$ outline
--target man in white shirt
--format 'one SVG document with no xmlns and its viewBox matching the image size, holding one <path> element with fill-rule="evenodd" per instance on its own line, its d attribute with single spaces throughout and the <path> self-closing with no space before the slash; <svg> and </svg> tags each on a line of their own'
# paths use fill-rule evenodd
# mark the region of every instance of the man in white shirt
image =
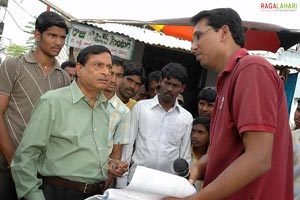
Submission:
<svg viewBox="0 0 300 200">
<path fill-rule="evenodd" d="M 130 182 L 137 166 L 138 165 L 170 173 L 174 173 L 173 168 L 173 162 L 178 158 L 182 158 L 186 160 L 190 163 L 191 157 L 191 144 L 190 135 L 193 117 L 189 112 L 179 105 L 176 99 L 178 95 L 184 91 L 187 80 L 187 72 L 184 66 L 171 62 L 162 68 L 161 72 L 160 87 L 157 95 L 151 99 L 146 100 L 142 100 L 136 103 L 131 112 L 130 136 L 131 140 L 130 145 L 125 145 L 122 157 L 127 160 L 132 154 L 131 165 L 127 182 Z"/>
<path fill-rule="evenodd" d="M 293 148 L 294 156 L 294 200 L 300 200 L 300 168 L 299 170 L 300 166 L 300 99 L 298 99 L 298 104 L 294 114 L 294 118 L 295 126 L 292 131 Z"/>
</svg>

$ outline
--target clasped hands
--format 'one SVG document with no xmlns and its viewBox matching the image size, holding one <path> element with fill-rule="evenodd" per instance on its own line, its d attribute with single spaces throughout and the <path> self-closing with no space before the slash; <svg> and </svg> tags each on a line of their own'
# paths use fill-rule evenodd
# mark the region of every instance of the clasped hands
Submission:
<svg viewBox="0 0 300 200">
<path fill-rule="evenodd" d="M 110 159 L 109 163 L 108 161 L 108 173 L 109 173 L 115 177 L 121 177 L 124 173 L 128 171 L 128 162 L 126 161 L 117 160 L 113 159 Z"/>
</svg>

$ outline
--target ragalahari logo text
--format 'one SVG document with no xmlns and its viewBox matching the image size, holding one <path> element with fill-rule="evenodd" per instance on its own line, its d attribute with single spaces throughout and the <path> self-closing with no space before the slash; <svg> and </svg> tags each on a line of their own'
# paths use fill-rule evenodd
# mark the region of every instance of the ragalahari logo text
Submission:
<svg viewBox="0 0 300 200">
<path fill-rule="evenodd" d="M 297 11 L 297 3 L 295 2 L 284 2 L 278 3 L 266 2 L 262 2 L 261 4 L 260 2 L 260 7 L 261 11 Z"/>
</svg>

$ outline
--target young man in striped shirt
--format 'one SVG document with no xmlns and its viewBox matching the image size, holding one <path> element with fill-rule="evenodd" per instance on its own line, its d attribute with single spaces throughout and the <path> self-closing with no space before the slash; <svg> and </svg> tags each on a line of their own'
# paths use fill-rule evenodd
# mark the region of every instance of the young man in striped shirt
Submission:
<svg viewBox="0 0 300 200">
<path fill-rule="evenodd" d="M 54 12 L 42 12 L 36 20 L 34 35 L 37 46 L 35 50 L 15 58 L 8 58 L 0 65 L 0 178 L 0 196 L 8 200 L 13 200 L 17 199 L 16 194 L 9 167 L 11 163 L 13 155 L 22 137 L 25 128 L 30 118 L 33 107 L 41 95 L 47 91 L 66 86 L 70 84 L 70 79 L 68 74 L 62 70 L 58 62 L 55 58 L 60 52 L 65 43 L 65 39 L 68 32 L 68 28 L 63 18 Z"/>
</svg>

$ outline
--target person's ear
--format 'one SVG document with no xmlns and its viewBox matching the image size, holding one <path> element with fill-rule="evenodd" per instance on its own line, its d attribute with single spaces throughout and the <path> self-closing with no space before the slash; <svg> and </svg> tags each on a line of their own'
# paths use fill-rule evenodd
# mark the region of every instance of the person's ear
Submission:
<svg viewBox="0 0 300 200">
<path fill-rule="evenodd" d="M 42 41 L 41 40 L 41 34 L 36 28 L 34 31 L 34 37 L 36 42 Z"/>
<path fill-rule="evenodd" d="M 76 66 L 75 66 L 77 77 L 80 77 L 82 73 L 81 70 L 83 67 L 80 63 L 76 63 Z"/>
<path fill-rule="evenodd" d="M 182 88 L 180 93 L 183 93 L 186 87 L 186 84 L 183 84 Z"/>
<path fill-rule="evenodd" d="M 221 32 L 221 36 L 223 41 L 226 40 L 231 33 L 229 27 L 227 25 L 223 25 L 220 29 Z"/>
</svg>

